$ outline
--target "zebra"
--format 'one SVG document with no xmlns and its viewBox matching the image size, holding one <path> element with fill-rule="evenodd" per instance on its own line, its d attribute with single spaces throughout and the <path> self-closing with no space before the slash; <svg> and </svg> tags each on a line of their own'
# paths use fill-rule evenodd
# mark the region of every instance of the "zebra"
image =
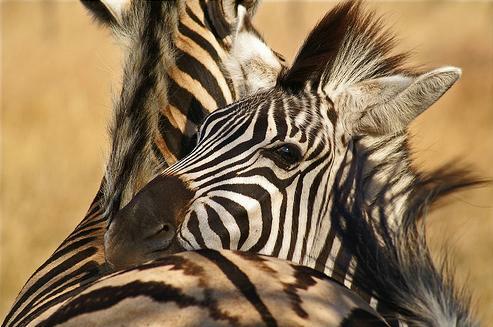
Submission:
<svg viewBox="0 0 493 327">
<path fill-rule="evenodd" d="M 313 269 L 276 258 L 245 252 L 205 249 L 174 254 L 128 269 L 118 271 L 98 279 L 64 302 L 53 306 L 51 311 L 36 318 L 31 324 L 43 326 L 111 326 L 115 325 L 147 326 L 152 325 L 177 326 L 389 326 L 385 320 L 359 296 L 337 281 Z M 347 186 L 359 181 L 364 173 L 360 165 L 342 185 L 335 198 L 339 215 L 332 216 L 337 234 L 349 240 L 348 247 L 362 265 L 363 287 L 374 292 L 397 312 L 401 320 L 410 325 L 443 326 L 476 326 L 469 313 L 468 303 L 460 300 L 461 294 L 454 293 L 453 282 L 442 277 L 441 272 L 434 267 L 424 236 L 424 231 L 418 224 L 423 209 L 436 198 L 434 190 L 426 193 L 410 207 L 403 219 L 405 229 L 391 230 L 386 217 L 369 216 L 365 204 L 356 199 L 354 204 L 347 204 Z M 414 292 L 421 283 L 426 283 L 427 293 Z M 444 306 L 443 316 L 439 313 L 440 306 Z M 427 306 L 430 301 L 438 306 Z"/>
<path fill-rule="evenodd" d="M 139 66 L 156 72 L 151 76 L 137 81 L 141 92 L 150 78 L 157 78 L 147 94 L 135 92 L 133 100 L 146 99 L 131 118 L 136 125 L 125 135 L 115 119 L 112 138 L 123 141 L 113 146 L 113 152 L 121 155 L 127 140 L 131 138 L 140 142 L 141 148 L 127 154 L 127 162 L 133 162 L 132 155 L 146 162 L 141 166 L 131 168 L 132 174 L 114 178 L 111 172 L 119 169 L 119 161 L 109 159 L 107 171 L 110 178 L 103 179 L 100 188 L 82 221 L 45 262 L 32 275 L 21 290 L 2 325 L 9 326 L 25 325 L 54 306 L 66 300 L 72 293 L 107 274 L 111 268 L 106 264 L 103 240 L 111 210 L 107 210 L 106 203 L 111 203 L 109 192 L 120 193 L 123 199 L 122 203 L 115 206 L 115 211 L 136 192 L 154 166 L 165 166 L 171 164 L 187 151 L 185 139 L 192 137 L 193 129 L 180 129 L 195 124 L 208 112 L 214 109 L 212 104 L 204 105 L 197 99 L 207 97 L 223 105 L 274 82 L 275 71 L 280 69 L 283 59 L 266 45 L 249 20 L 257 5 L 255 0 L 237 6 L 235 1 L 191 1 L 182 1 L 158 3 L 130 1 L 119 7 L 113 1 L 89 1 L 83 3 L 98 22 L 113 29 L 127 54 L 123 86 L 120 97 L 115 100 L 115 107 L 131 108 L 122 104 L 126 101 L 131 104 L 131 93 L 137 85 L 130 86 L 132 79 L 143 71 L 135 72 L 130 69 Z M 227 87 L 220 87 L 221 95 L 197 84 L 183 83 L 190 74 L 203 84 L 202 74 L 214 77 L 221 86 L 225 80 Z M 260 65 L 263 60 L 267 61 L 262 70 L 249 70 L 240 75 L 233 69 L 254 62 Z M 149 28 L 159 31 L 153 40 L 139 38 L 137 32 Z M 254 45 L 261 53 L 238 57 L 242 52 L 242 45 Z M 162 57 L 148 58 L 161 52 L 145 52 L 150 44 L 158 45 L 163 48 Z M 162 139 L 177 143 L 176 147 L 163 147 Z M 184 68 L 193 60 L 194 70 L 188 73 Z M 238 38 L 247 38 L 249 42 L 240 44 L 234 41 Z M 142 57 L 131 51 L 132 47 L 142 50 Z M 133 25 L 120 26 L 123 22 L 130 23 L 133 14 Z M 181 102 L 173 102 L 172 98 L 180 96 Z M 181 47 L 180 42 L 188 44 L 188 48 Z M 181 123 L 175 127 L 178 115 Z M 154 16 L 154 21 L 149 18 L 151 12 Z M 139 60 L 146 60 L 147 66 Z M 131 35 L 136 36 L 131 43 Z M 163 20 L 156 19 L 160 14 Z M 171 130 L 170 124 L 176 128 Z"/>
<path fill-rule="evenodd" d="M 419 179 L 419 183 L 424 184 L 419 186 L 426 186 L 424 187 L 419 189 L 423 192 L 427 192 L 427 183 L 432 181 L 432 179 L 427 179 L 422 177 Z M 134 200 L 139 200 L 140 198 L 140 202 L 142 205 L 142 199 L 146 199 L 146 194 L 147 196 L 151 193 L 153 192 L 148 192 L 149 188 L 144 188 L 142 192 L 138 193 L 141 195 L 139 199 L 136 198 L 140 196 L 138 195 L 137 196 Z M 48 313 L 48 314 L 52 313 L 56 310 L 56 306 L 58 306 L 62 305 L 62 301 L 59 301 L 55 303 L 50 303 L 50 307 L 48 309 L 51 311 L 45 311 L 42 313 Z M 382 206 L 382 210 L 377 210 L 376 212 L 381 214 L 383 216 L 388 215 L 392 216 L 393 213 L 395 217 L 395 212 L 391 211 L 386 210 L 387 206 Z M 82 287 L 77 288 L 76 292 L 72 292 L 71 294 L 64 294 L 66 295 L 64 299 L 63 300 L 67 299 L 71 296 L 75 294 L 79 294 L 85 287 L 90 287 L 89 282 L 88 280 L 88 283 Z M 459 180 L 455 183 L 450 184 L 449 186 L 451 191 L 454 187 L 455 187 L 468 185 L 466 184 L 469 182 L 464 182 Z M 128 210 L 124 211 L 126 212 L 121 212 L 122 216 L 118 216 L 118 215 L 114 218 L 113 223 L 118 222 L 118 218 L 119 219 L 123 217 L 129 218 L 129 216 L 124 216 L 129 214 Z M 364 172 L 367 175 L 362 177 L 366 177 L 367 180 L 368 178 L 368 165 L 362 165 L 362 169 L 360 171 Z M 353 245 L 354 250 L 350 248 L 349 247 L 350 252 L 354 252 L 354 256 L 358 257 L 358 251 L 355 251 L 359 248 L 365 247 L 363 246 L 358 247 Z M 344 236 L 344 228 L 341 228 L 337 229 L 333 232 L 336 234 L 343 234 Z M 450 189 L 443 188 L 445 189 L 433 189 L 430 191 L 441 191 L 437 193 L 444 193 L 448 191 Z M 391 183 L 388 184 L 392 187 L 388 187 L 388 191 L 390 191 L 394 192 L 395 190 L 395 185 Z M 287 86 L 283 84 L 286 82 L 286 79 L 282 78 L 280 80 L 279 86 L 285 87 Z M 102 278 L 99 276 L 97 281 L 95 282 L 106 280 L 110 281 L 111 277 L 111 275 L 108 279 Z M 349 273 L 354 275 L 356 279 L 357 275 L 358 271 L 354 270 L 349 272 Z M 378 201 L 374 201 L 376 205 L 372 206 L 372 208 L 377 208 L 379 204 L 383 204 L 382 203 Z M 353 164 L 355 163 L 359 163 L 359 161 L 352 160 L 352 162 L 348 155 L 347 160 Z M 365 153 L 369 158 L 373 160 L 374 159 L 379 157 L 377 156 L 373 156 L 373 157 L 367 153 Z M 244 105 L 249 103 L 247 98 L 247 100 L 239 103 L 240 107 L 242 104 Z M 107 296 L 105 299 L 98 298 L 99 303 L 105 302 L 101 300 L 108 300 Z M 378 285 L 378 280 L 373 280 L 369 280 L 376 285 Z M 365 201 L 362 206 L 366 208 L 366 205 L 367 197 L 364 197 Z M 416 201 L 420 199 L 421 197 L 416 196 L 412 199 Z M 263 92 L 269 94 L 273 95 L 272 90 L 270 90 L 270 91 Z M 362 182 L 360 181 L 365 180 L 360 177 L 360 178 L 356 179 L 356 181 Z M 29 322 L 26 318 L 23 322 L 20 322 L 25 324 Z M 384 223 L 388 220 L 382 218 L 381 222 Z M 344 198 L 344 200 L 343 204 L 346 205 L 347 198 Z M 364 146 L 364 140 L 359 140 Z M 361 237 L 355 241 L 362 241 Z M 35 318 L 37 318 L 32 316 L 27 319 L 31 319 Z M 213 119 L 214 115 L 214 113 L 209 119 Z M 375 164 L 376 163 L 370 161 L 369 163 L 371 164 Z M 131 202 L 129 206 L 133 205 L 136 204 Z M 199 136 L 199 138 L 199 146 L 200 148 L 200 143 L 201 141 Z M 365 187 L 369 187 L 368 183 L 366 183 Z M 377 248 L 381 251 L 385 250 L 385 248 L 381 249 Z M 290 91 L 294 91 L 294 89 L 289 88 Z M 145 215 L 141 217 L 145 219 L 146 219 Z M 342 223 L 343 227 L 347 225 L 348 224 L 343 224 Z M 345 279 L 343 284 L 347 284 Z M 361 155 L 361 153 L 356 153 L 352 155 L 358 154 Z M 415 185 L 419 184 L 417 180 Z M 147 186 L 152 186 L 153 181 L 152 183 Z M 387 236 L 387 234 L 383 234 L 382 236 Z M 204 126 L 202 128 L 207 125 L 207 121 Z M 176 191 L 180 191 L 179 187 Z M 151 208 L 152 210 L 152 205 L 153 203 L 151 202 Z M 188 253 L 185 255 L 193 255 Z M 375 186 L 370 184 L 370 186 L 374 187 Z M 354 265 L 353 261 L 350 262 Z M 365 156 L 363 156 L 363 159 L 365 159 Z M 350 168 L 353 165 L 349 165 Z M 357 192 L 356 192 L 356 194 L 361 194 Z M 156 203 L 154 203 L 154 206 L 156 206 Z M 341 207 L 345 207 L 342 204 Z M 70 303 L 68 303 L 68 306 L 70 306 Z M 345 183 L 348 179 L 346 178 Z M 351 187 L 349 190 L 352 191 Z M 136 212 L 139 213 L 143 213 L 141 212 Z M 371 240 L 371 234 L 369 237 L 370 237 Z M 389 243 L 392 245 L 392 242 Z M 422 194 L 418 192 L 418 194 Z M 152 198 L 151 196 L 151 200 L 153 200 Z M 335 224 L 336 226 L 337 228 L 337 224 Z M 396 265 L 397 267 L 400 265 Z M 178 165 L 175 166 L 179 166 L 179 163 Z M 341 284 L 343 283 L 338 282 Z M 293 85 L 290 86 L 293 87 Z M 440 179 L 437 180 L 440 181 Z M 384 194 L 386 194 L 385 191 Z M 392 259 L 392 257 L 389 258 Z M 336 263 L 338 263 L 337 260 Z M 384 263 L 386 263 L 385 260 Z M 393 263 L 392 260 L 391 263 Z M 398 170 L 397 168 L 396 171 Z"/>
<path fill-rule="evenodd" d="M 346 2 L 329 12 L 308 36 L 291 67 L 282 71 L 275 85 L 211 113 L 201 125 L 194 150 L 175 164 L 163 170 L 111 219 L 105 237 L 105 252 L 108 263 L 117 269 L 133 267 L 177 252 L 207 248 L 239 250 L 277 257 L 323 272 L 358 293 L 366 300 L 384 308 L 388 303 L 384 297 L 371 298 L 383 289 L 386 280 L 368 279 L 370 263 L 360 263 L 365 258 L 361 249 L 344 239 L 358 240 L 355 236 L 351 239 L 344 232 L 351 220 L 341 220 L 339 207 L 360 207 L 362 223 L 386 227 L 375 232 L 379 238 L 401 239 L 399 231 L 409 229 L 409 216 L 416 217 L 413 212 L 430 193 L 437 197 L 476 183 L 473 178 L 445 168 L 426 175 L 411 168 L 407 145 L 407 126 L 442 96 L 460 77 L 461 69 L 449 66 L 423 71 L 409 67 L 406 54 L 392 54 L 394 39 L 372 12 L 364 13 L 359 2 Z M 463 307 L 450 290 L 450 299 L 440 300 L 451 286 L 437 273 L 435 284 L 419 283 L 407 278 L 407 286 L 416 287 L 415 293 L 403 291 L 411 303 L 415 301 L 432 310 L 424 314 L 418 306 L 384 313 L 392 319 L 449 323 L 469 324 L 469 314 L 455 316 L 448 311 Z M 378 285 L 377 291 L 364 285 Z M 358 179 L 350 178 L 359 170 Z M 343 192 L 343 200 L 334 201 Z M 422 266 L 433 267 L 429 261 Z"/>
<path fill-rule="evenodd" d="M 165 5 L 155 3 L 150 5 L 146 16 L 145 6 L 135 1 L 124 3 L 83 1 L 98 20 L 110 27 L 121 44 L 131 64 L 124 66 L 124 92 L 120 96 L 111 129 L 112 148 L 108 159 L 103 204 L 108 216 L 112 215 L 113 207 L 117 210 L 128 202 L 150 179 L 158 166 L 169 165 L 191 151 L 197 129 L 207 113 L 265 87 L 273 85 L 282 67 L 282 57 L 267 46 L 250 21 L 250 13 L 254 13 L 258 1 L 248 2 L 248 8 L 231 0 L 206 2 L 193 0 L 189 1 L 172 1 L 175 11 L 166 11 L 159 17 L 160 7 Z M 146 82 L 153 93 L 148 97 L 145 88 L 141 95 L 136 87 Z M 157 28 L 150 31 L 146 24 L 154 18 Z M 236 20 L 229 22 L 225 19 L 231 15 L 231 11 L 236 12 Z M 139 50 L 155 54 L 139 53 L 140 58 L 132 58 Z M 125 115 L 135 115 L 130 118 L 131 124 L 126 124 Z M 140 103 L 138 99 L 147 99 L 148 103 Z M 147 81 L 137 80 L 146 76 Z"/>
</svg>

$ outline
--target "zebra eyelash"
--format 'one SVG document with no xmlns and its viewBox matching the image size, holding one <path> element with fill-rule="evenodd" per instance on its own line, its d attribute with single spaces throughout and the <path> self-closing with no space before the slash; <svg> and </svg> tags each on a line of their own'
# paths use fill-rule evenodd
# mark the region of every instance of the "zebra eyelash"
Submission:
<svg viewBox="0 0 493 327">
<path fill-rule="evenodd" d="M 274 147 L 263 149 L 262 154 L 263 156 L 268 158 L 274 162 L 277 166 L 283 169 L 288 171 L 296 168 L 303 159 L 303 153 L 299 146 L 295 144 L 291 143 L 284 142 Z"/>
</svg>

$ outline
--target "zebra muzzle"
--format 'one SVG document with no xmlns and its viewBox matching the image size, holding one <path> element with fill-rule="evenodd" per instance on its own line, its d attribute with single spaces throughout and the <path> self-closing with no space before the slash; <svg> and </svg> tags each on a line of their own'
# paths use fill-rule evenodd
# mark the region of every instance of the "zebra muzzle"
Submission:
<svg viewBox="0 0 493 327">
<path fill-rule="evenodd" d="M 113 269 L 120 269 L 135 266 L 151 260 L 182 251 L 183 249 L 178 242 L 176 235 L 177 228 L 187 207 L 194 194 L 177 176 L 158 176 L 150 182 L 140 191 L 134 197 L 126 206 L 116 213 L 106 231 L 104 239 L 106 260 Z"/>
</svg>

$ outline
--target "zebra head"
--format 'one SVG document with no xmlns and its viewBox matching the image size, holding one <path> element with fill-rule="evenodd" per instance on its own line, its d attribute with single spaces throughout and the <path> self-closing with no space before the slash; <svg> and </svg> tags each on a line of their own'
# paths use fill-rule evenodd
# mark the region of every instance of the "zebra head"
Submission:
<svg viewBox="0 0 493 327">
<path fill-rule="evenodd" d="M 365 187 L 348 193 L 348 203 L 354 192 L 364 193 L 369 202 L 381 199 L 397 204 L 393 193 L 380 194 L 381 185 L 395 185 L 384 189 L 404 195 L 405 181 L 414 177 L 403 163 L 407 158 L 395 155 L 405 147 L 407 125 L 445 93 L 460 76 L 460 68 L 444 67 L 425 72 L 419 72 L 406 67 L 405 55 L 391 55 L 392 39 L 372 13 L 363 13 L 358 2 L 349 2 L 338 6 L 324 17 L 306 39 L 291 67 L 283 72 L 274 86 L 211 113 L 200 128 L 197 145 L 189 155 L 159 174 L 146 186 L 112 219 L 105 237 L 107 261 L 118 267 L 131 265 L 184 249 L 221 248 L 244 250 L 284 258 L 312 267 L 330 274 L 341 245 L 331 227 L 333 189 L 348 172 L 348 167 L 365 155 Z"/>
<path fill-rule="evenodd" d="M 193 149 L 199 124 L 203 121 L 208 113 L 263 88 L 273 86 L 283 66 L 283 59 L 267 45 L 251 23 L 250 18 L 256 11 L 257 1 L 224 0 L 218 1 L 179 0 L 169 1 L 108 1 L 86 1 L 81 1 L 97 21 L 111 29 L 119 44 L 123 44 L 124 62 L 122 87 L 121 92 L 114 105 L 114 115 L 109 129 L 112 143 L 103 188 L 102 206 L 107 217 L 111 217 L 115 211 L 126 205 L 137 192 L 150 181 L 162 163 L 173 164 Z"/>
</svg>

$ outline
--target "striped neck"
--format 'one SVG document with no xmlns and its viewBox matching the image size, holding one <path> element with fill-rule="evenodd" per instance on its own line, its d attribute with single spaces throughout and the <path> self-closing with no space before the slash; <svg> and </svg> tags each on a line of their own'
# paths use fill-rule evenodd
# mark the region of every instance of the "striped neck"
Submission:
<svg viewBox="0 0 493 327">
<path fill-rule="evenodd" d="M 344 244 L 333 225 L 334 221 L 340 221 L 344 213 L 351 212 L 354 205 L 363 205 L 362 210 L 372 217 L 381 217 L 387 221 L 390 226 L 399 226 L 412 197 L 418 176 L 412 168 L 407 145 L 407 134 L 402 134 L 384 137 L 371 137 L 367 136 L 351 142 L 335 178 L 330 201 L 330 217 L 326 217 L 329 228 L 325 229 L 321 228 L 317 240 L 321 248 L 314 248 L 312 253 L 305 258 L 304 264 L 323 272 L 356 291 L 369 303 L 373 300 L 358 286 L 365 281 L 358 280 L 358 264 L 348 253 Z"/>
<path fill-rule="evenodd" d="M 53 308 L 61 305 L 67 299 L 104 274 L 106 265 L 104 256 L 103 239 L 107 223 L 103 217 L 99 202 L 102 194 L 98 192 L 85 217 L 74 230 L 45 262 L 33 273 L 20 292 L 4 321 L 2 326 L 24 326 L 41 315 L 45 314 Z"/>
</svg>

